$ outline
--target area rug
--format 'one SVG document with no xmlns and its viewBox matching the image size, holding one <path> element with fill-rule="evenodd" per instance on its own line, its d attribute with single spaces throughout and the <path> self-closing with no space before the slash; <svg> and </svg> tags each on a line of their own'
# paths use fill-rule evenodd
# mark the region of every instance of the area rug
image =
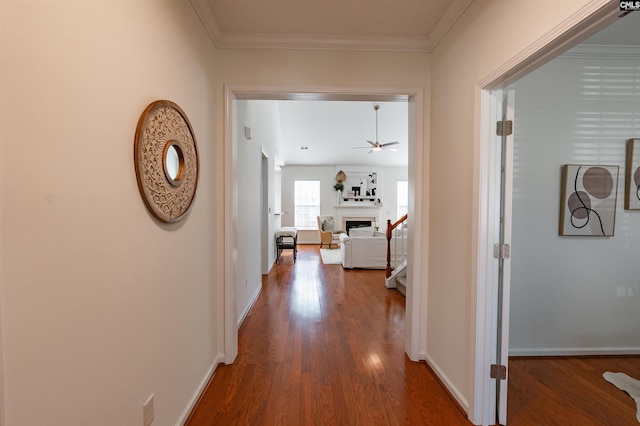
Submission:
<svg viewBox="0 0 640 426">
<path fill-rule="evenodd" d="M 341 258 L 340 249 L 320 249 L 323 264 L 341 264 Z"/>
<path fill-rule="evenodd" d="M 633 378 L 623 373 L 618 373 L 606 372 L 602 375 L 605 379 L 617 387 L 631 396 L 635 400 L 637 407 L 637 413 L 636 417 L 639 423 L 640 421 L 640 381 Z"/>
</svg>

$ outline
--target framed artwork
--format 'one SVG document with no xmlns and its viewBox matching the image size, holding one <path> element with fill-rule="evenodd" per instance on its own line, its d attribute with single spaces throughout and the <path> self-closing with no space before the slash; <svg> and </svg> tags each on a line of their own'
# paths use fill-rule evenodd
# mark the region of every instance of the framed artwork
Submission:
<svg viewBox="0 0 640 426">
<path fill-rule="evenodd" d="M 377 192 L 378 189 L 377 172 L 359 172 L 347 171 L 344 183 L 344 191 L 343 193 L 344 201 L 363 201 L 374 202 L 379 196 Z"/>
<path fill-rule="evenodd" d="M 613 236 L 614 234 L 617 194 L 617 186 L 619 170 L 619 166 L 595 165 L 581 165 L 565 164 L 562 169 L 560 219 L 559 236 Z"/>
<path fill-rule="evenodd" d="M 625 180 L 625 195 L 624 208 L 627 210 L 640 210 L 640 139 L 629 139 L 627 142 Z"/>
</svg>

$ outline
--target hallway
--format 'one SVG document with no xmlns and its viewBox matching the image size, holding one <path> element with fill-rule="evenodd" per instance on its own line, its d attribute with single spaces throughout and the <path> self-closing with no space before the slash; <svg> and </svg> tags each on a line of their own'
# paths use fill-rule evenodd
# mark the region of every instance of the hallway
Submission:
<svg viewBox="0 0 640 426">
<path fill-rule="evenodd" d="M 356 425 L 429 425 L 433 424 L 470 425 L 469 421 L 424 363 L 412 363 L 404 354 L 405 299 L 398 291 L 384 288 L 384 270 L 343 270 L 341 265 L 322 265 L 317 246 L 300 245 L 295 265 L 288 251 L 263 282 L 262 292 L 239 330 L 239 355 L 233 365 L 220 365 L 189 420 L 188 425 L 234 425 L 238 424 L 265 425 Z"/>
</svg>

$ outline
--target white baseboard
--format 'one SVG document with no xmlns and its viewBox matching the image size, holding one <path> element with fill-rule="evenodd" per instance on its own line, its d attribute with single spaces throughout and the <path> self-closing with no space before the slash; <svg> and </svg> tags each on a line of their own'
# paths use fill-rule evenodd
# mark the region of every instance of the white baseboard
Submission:
<svg viewBox="0 0 640 426">
<path fill-rule="evenodd" d="M 187 420 L 189 415 L 196 405 L 205 389 L 215 373 L 217 366 L 222 362 L 223 358 L 223 354 L 218 354 L 215 359 L 211 366 L 207 371 L 205 375 L 183 411 L 176 422 L 176 426 L 183 426 Z"/>
<path fill-rule="evenodd" d="M 640 355 L 640 347 L 593 347 L 591 348 L 513 348 L 509 350 L 509 356 L 531 356 L 535 357 L 554 356 L 587 356 L 592 355 L 596 356 L 607 355 Z"/>
<path fill-rule="evenodd" d="M 252 296 L 250 301 L 240 317 L 237 324 L 237 329 L 239 329 L 246 317 L 250 311 L 261 292 L 262 288 L 262 283 L 261 283 L 257 286 L 256 290 Z"/>
<path fill-rule="evenodd" d="M 469 410 L 469 404 L 467 400 L 453 383 L 437 364 L 429 357 L 426 355 L 424 356 L 425 361 L 443 384 L 447 390 L 454 398 L 468 416 Z"/>
</svg>

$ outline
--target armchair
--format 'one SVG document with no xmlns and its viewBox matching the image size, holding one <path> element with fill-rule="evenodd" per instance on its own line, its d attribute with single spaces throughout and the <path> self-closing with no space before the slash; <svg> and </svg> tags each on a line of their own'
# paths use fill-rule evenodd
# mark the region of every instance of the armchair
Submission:
<svg viewBox="0 0 640 426">
<path fill-rule="evenodd" d="M 334 244 L 339 246 L 339 234 L 344 233 L 344 231 L 337 231 L 337 225 L 333 216 L 327 215 L 323 215 L 321 216 L 317 216 L 318 230 L 320 241 L 320 248 L 322 248 L 323 244 L 328 244 L 329 248 Z"/>
</svg>

